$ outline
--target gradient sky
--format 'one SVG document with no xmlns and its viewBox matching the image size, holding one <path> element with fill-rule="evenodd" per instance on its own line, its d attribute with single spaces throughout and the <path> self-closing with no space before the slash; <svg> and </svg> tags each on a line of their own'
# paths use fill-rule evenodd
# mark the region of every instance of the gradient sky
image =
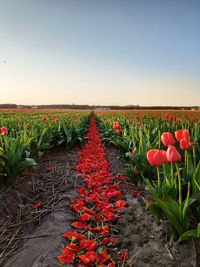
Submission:
<svg viewBox="0 0 200 267">
<path fill-rule="evenodd" d="M 73 103 L 77 104 L 158 105 L 200 105 L 200 0 L 186 0 L 71 0 L 0 0 L 0 103 L 39 104 Z"/>
</svg>

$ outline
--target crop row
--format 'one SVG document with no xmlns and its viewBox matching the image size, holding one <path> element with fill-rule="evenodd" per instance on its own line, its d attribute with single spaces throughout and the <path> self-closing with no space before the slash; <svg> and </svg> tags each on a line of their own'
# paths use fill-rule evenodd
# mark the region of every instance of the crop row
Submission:
<svg viewBox="0 0 200 267">
<path fill-rule="evenodd" d="M 127 162 L 126 167 L 128 175 L 136 185 L 139 182 L 145 184 L 147 190 L 151 197 L 147 202 L 147 206 L 159 219 L 164 218 L 168 220 L 170 227 L 175 239 L 180 242 L 190 237 L 200 237 L 200 138 L 200 122 L 198 114 L 194 117 L 192 113 L 188 114 L 178 114 L 174 115 L 170 114 L 138 114 L 130 112 L 106 112 L 100 113 L 100 111 L 97 115 L 99 127 L 101 128 L 102 140 L 111 142 L 121 150 L 122 156 Z"/>
<path fill-rule="evenodd" d="M 28 113 L 12 111 L 0 112 L 0 183 L 8 184 L 17 177 L 20 172 L 26 168 L 36 165 L 43 153 L 47 150 L 59 145 L 72 146 L 83 141 L 83 137 L 87 127 L 86 126 L 89 120 L 89 112 L 38 112 Z"/>
</svg>

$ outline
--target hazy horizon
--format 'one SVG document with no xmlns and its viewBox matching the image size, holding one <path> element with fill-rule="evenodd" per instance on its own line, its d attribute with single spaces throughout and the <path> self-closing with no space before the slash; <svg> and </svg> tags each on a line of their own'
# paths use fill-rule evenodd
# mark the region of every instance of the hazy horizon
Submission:
<svg viewBox="0 0 200 267">
<path fill-rule="evenodd" d="M 77 0 L 58 1 L 54 0 L 30 1 L 21 0 L 15 1 L 8 0 L 0 2 L 0 34 L 1 38 L 0 47 L 0 103 L 11 103 L 28 105 L 57 104 L 122 105 L 161 106 L 200 106 L 200 36 L 199 32 L 200 18 L 200 2 L 196 0 L 186 1 L 188 0 L 166 1 L 154 0 L 150 1 L 144 0 L 137 1 L 131 0 L 120 1 L 116 0 L 105 1 Z"/>
</svg>

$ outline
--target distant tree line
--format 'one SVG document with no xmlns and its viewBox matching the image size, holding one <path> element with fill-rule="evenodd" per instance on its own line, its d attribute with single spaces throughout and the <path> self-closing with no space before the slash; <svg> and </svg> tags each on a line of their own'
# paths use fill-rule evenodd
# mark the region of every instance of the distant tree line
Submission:
<svg viewBox="0 0 200 267">
<path fill-rule="evenodd" d="M 112 106 L 96 105 L 86 105 L 66 104 L 62 104 L 42 105 L 25 105 L 7 104 L 0 104 L 0 108 L 4 108 L 6 109 L 13 108 L 17 108 L 22 109 L 20 108 L 29 109 L 86 109 L 84 110 L 93 109 L 102 109 L 121 110 L 183 110 L 181 109 L 187 110 L 196 109 L 200 109 L 200 107 L 198 106 L 142 106 L 138 105 L 116 106 L 110 105 Z"/>
</svg>

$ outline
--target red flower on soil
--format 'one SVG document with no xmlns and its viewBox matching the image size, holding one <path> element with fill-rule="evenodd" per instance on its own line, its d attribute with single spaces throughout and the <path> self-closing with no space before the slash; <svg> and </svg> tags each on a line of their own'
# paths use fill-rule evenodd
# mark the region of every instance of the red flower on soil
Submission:
<svg viewBox="0 0 200 267">
<path fill-rule="evenodd" d="M 76 221 L 74 222 L 70 225 L 80 230 L 85 229 L 86 226 L 87 225 L 79 221 Z"/>
<path fill-rule="evenodd" d="M 124 209 L 127 203 L 125 203 L 127 202 L 123 200 L 119 200 L 115 202 L 115 207 L 118 209 Z"/>
<path fill-rule="evenodd" d="M 81 215 L 80 218 L 81 221 L 84 222 L 88 221 L 93 219 L 93 216 L 87 213 L 85 213 Z"/>
<path fill-rule="evenodd" d="M 74 204 L 71 204 L 70 207 L 72 209 L 75 211 L 81 211 L 84 205 L 84 203 L 83 199 L 79 199 L 81 198 L 77 199 L 76 199 Z"/>
<path fill-rule="evenodd" d="M 120 189 L 122 180 L 126 180 L 127 178 L 120 176 L 113 176 L 109 170 L 110 166 L 106 158 L 106 154 L 104 146 L 102 145 L 98 130 L 93 116 L 92 118 L 90 127 L 87 135 L 88 141 L 79 153 L 79 159 L 77 165 L 72 168 L 78 172 L 78 176 L 82 179 L 85 184 L 85 186 L 78 189 L 80 197 L 76 199 L 72 199 L 71 209 L 76 212 L 78 219 L 71 224 L 71 226 L 84 231 L 81 233 L 74 231 L 66 232 L 63 236 L 72 242 L 63 249 L 62 255 L 57 258 L 60 263 L 77 263 L 77 265 L 84 267 L 89 266 L 110 267 L 114 267 L 117 265 L 110 260 L 110 255 L 108 250 L 103 250 L 97 245 L 104 246 L 109 246 L 116 243 L 117 241 L 116 237 L 111 237 L 112 230 L 108 222 L 112 220 L 116 220 L 122 217 L 120 210 L 126 206 L 126 201 L 118 199 L 123 195 Z M 113 126 L 116 131 L 121 131 L 121 128 L 118 122 L 114 122 Z M 96 240 L 89 239 L 94 231 L 97 238 Z M 99 255 L 94 251 L 98 249 Z"/>
<path fill-rule="evenodd" d="M 66 246 L 63 250 L 63 255 L 67 254 L 69 252 L 67 251 L 78 252 L 81 250 L 80 247 L 79 247 L 75 244 L 70 244 Z"/>
<path fill-rule="evenodd" d="M 110 229 L 109 225 L 104 225 L 106 226 L 102 226 L 102 230 L 100 232 L 100 236 L 102 236 L 106 235 L 110 233 Z"/>
<path fill-rule="evenodd" d="M 101 252 L 100 255 L 100 263 L 104 263 L 108 260 L 110 259 L 110 255 L 109 255 L 107 250 L 105 250 Z"/>
<path fill-rule="evenodd" d="M 116 244 L 117 240 L 117 238 L 113 237 L 105 237 L 101 242 L 102 245 L 105 245 Z"/>
<path fill-rule="evenodd" d="M 59 262 L 59 263 L 64 264 L 68 264 L 73 263 L 73 262 L 75 258 L 75 253 L 71 251 L 67 251 L 69 252 L 67 254 L 58 256 L 57 259 Z"/>
<path fill-rule="evenodd" d="M 88 191 L 84 188 L 80 188 L 78 191 L 81 196 L 85 196 L 88 195 Z"/>
<path fill-rule="evenodd" d="M 81 261 L 87 266 L 91 265 L 93 262 L 94 264 L 94 262 L 99 260 L 99 256 L 93 251 L 89 251 L 84 254 L 82 254 L 78 256 Z"/>
<path fill-rule="evenodd" d="M 118 261 L 123 261 L 127 260 L 129 256 L 127 251 L 121 251 L 118 257 L 117 258 Z"/>
<path fill-rule="evenodd" d="M 33 207 L 34 208 L 39 208 L 43 206 L 45 204 L 41 201 L 39 201 L 35 203 Z"/>
<path fill-rule="evenodd" d="M 75 240 L 79 241 L 84 238 L 84 235 L 74 231 L 70 231 L 72 232 L 68 232 L 64 233 L 63 237 L 64 237 L 72 241 L 76 241 Z"/>
<path fill-rule="evenodd" d="M 88 251 L 91 251 L 96 249 L 97 247 L 96 240 L 82 239 L 80 242 L 80 247 Z"/>
</svg>

